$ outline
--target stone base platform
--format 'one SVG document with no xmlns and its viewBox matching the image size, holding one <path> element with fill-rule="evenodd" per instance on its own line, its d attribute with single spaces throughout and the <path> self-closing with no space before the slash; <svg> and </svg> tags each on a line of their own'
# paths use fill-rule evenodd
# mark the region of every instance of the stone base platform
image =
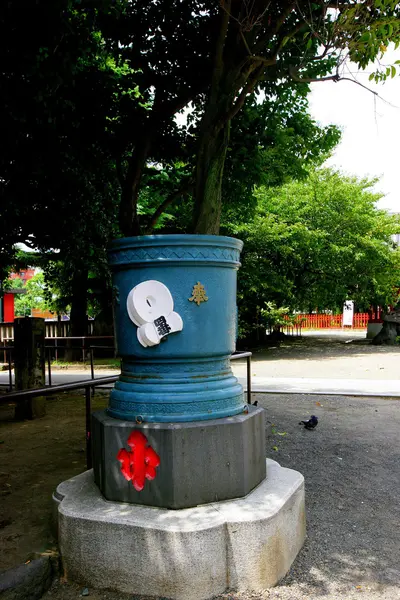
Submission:
<svg viewBox="0 0 400 600">
<path fill-rule="evenodd" d="M 176 600 L 206 600 L 230 588 L 240 591 L 265 589 L 274 585 L 285 575 L 303 544 L 305 536 L 304 479 L 300 473 L 281 467 L 275 461 L 267 460 L 268 478 L 246 497 L 177 510 L 110 502 L 104 499 L 94 482 L 92 471 L 88 471 L 59 485 L 53 497 L 58 507 L 59 542 L 66 579 L 96 588 L 117 590 L 125 593 L 164 597 Z"/>
<path fill-rule="evenodd" d="M 245 413 L 233 416 L 202 421 L 171 423 L 135 423 L 112 418 L 104 410 L 92 414 L 92 436 L 94 480 L 104 497 L 111 502 L 120 502 L 172 509 L 181 509 L 245 496 L 266 478 L 265 449 L 265 410 L 254 406 L 248 406 Z M 132 431 L 140 432 L 160 458 L 155 479 L 146 483 L 143 490 L 136 491 L 131 482 L 126 480 L 121 472 L 121 463 L 116 459 L 120 448 L 128 449 L 127 440 Z"/>
</svg>

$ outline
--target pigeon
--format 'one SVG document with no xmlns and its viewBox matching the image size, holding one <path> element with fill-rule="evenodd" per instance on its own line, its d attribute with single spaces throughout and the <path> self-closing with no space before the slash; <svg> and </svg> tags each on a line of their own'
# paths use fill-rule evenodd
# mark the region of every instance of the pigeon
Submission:
<svg viewBox="0 0 400 600">
<path fill-rule="evenodd" d="M 253 402 L 252 405 L 254 406 L 258 406 L 258 401 L 257 400 Z"/>
<path fill-rule="evenodd" d="M 305 428 L 310 430 L 315 428 L 317 426 L 318 422 L 318 418 L 314 415 L 313 415 L 309 418 L 311 419 L 301 421 L 299 424 L 304 424 L 304 426 Z"/>
</svg>

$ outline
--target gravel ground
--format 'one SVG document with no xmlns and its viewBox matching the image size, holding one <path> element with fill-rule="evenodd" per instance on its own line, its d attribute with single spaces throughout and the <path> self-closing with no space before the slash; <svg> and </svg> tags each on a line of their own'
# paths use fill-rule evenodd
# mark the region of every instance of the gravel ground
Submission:
<svg viewBox="0 0 400 600">
<path fill-rule="evenodd" d="M 398 501 L 400 474 L 399 438 L 400 424 L 400 400 L 325 396 L 287 395 L 256 394 L 259 405 L 267 410 L 267 454 L 283 466 L 298 470 L 305 475 L 308 539 L 288 575 L 272 590 L 244 594 L 228 593 L 218 596 L 218 600 L 310 600 L 316 598 L 327 600 L 351 600 L 356 597 L 371 600 L 394 600 L 400 598 L 400 506 Z M 56 600 L 75 600 L 81 596 L 82 587 L 58 582 L 44 597 Z M 139 597 L 103 591 L 89 590 L 91 600 L 143 600 Z M 315 431 L 306 431 L 297 422 L 311 414 L 317 414 L 321 420 Z"/>
</svg>

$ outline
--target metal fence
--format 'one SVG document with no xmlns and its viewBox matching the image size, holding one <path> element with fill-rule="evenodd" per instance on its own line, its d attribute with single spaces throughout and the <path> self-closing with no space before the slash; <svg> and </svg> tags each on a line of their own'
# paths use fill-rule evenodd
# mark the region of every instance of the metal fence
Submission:
<svg viewBox="0 0 400 600">
<path fill-rule="evenodd" d="M 92 468 L 91 441 L 91 413 L 92 409 L 91 402 L 92 396 L 95 387 L 113 384 L 118 380 L 120 374 L 112 376 L 99 378 L 94 378 L 94 371 L 92 368 L 92 378 L 87 380 L 72 382 L 67 384 L 55 385 L 51 385 L 41 388 L 12 392 L 12 391 L 0 396 L 0 403 L 17 403 L 24 400 L 40 396 L 49 396 L 63 392 L 81 389 L 85 389 L 85 416 L 86 438 L 86 460 L 88 469 Z M 231 360 L 241 359 L 245 358 L 247 363 L 247 403 L 251 405 L 251 352 L 237 352 L 230 356 Z"/>
<path fill-rule="evenodd" d="M 55 321 L 45 320 L 45 326 L 46 330 L 45 334 L 46 338 L 65 338 L 69 336 L 70 328 L 70 321 Z M 9 341 L 14 341 L 14 322 L 0 322 L 0 342 Z M 87 327 L 88 337 L 92 336 L 94 325 L 94 320 L 88 320 Z"/>
</svg>

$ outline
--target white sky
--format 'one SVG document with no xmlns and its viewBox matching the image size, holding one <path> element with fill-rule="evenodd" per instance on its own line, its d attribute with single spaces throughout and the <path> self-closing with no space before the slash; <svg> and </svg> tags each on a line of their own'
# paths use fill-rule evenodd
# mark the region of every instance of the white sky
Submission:
<svg viewBox="0 0 400 600">
<path fill-rule="evenodd" d="M 385 194 L 378 204 L 379 208 L 386 208 L 394 212 L 400 212 L 400 65 L 397 65 L 397 73 L 394 79 L 388 79 L 384 84 L 377 84 L 368 81 L 369 73 L 374 70 L 372 67 L 357 73 L 357 68 L 349 64 L 349 69 L 356 79 L 378 93 L 381 99 L 354 83 L 347 81 L 335 82 L 323 82 L 312 84 L 312 92 L 309 98 L 311 114 L 319 122 L 324 125 L 334 123 L 342 128 L 342 140 L 327 165 L 339 168 L 345 173 L 360 176 L 380 177 L 380 180 L 375 189 Z M 391 64 L 400 59 L 400 48 L 396 51 L 388 52 L 381 61 L 386 64 Z M 343 76 L 352 76 L 346 71 Z"/>
</svg>

